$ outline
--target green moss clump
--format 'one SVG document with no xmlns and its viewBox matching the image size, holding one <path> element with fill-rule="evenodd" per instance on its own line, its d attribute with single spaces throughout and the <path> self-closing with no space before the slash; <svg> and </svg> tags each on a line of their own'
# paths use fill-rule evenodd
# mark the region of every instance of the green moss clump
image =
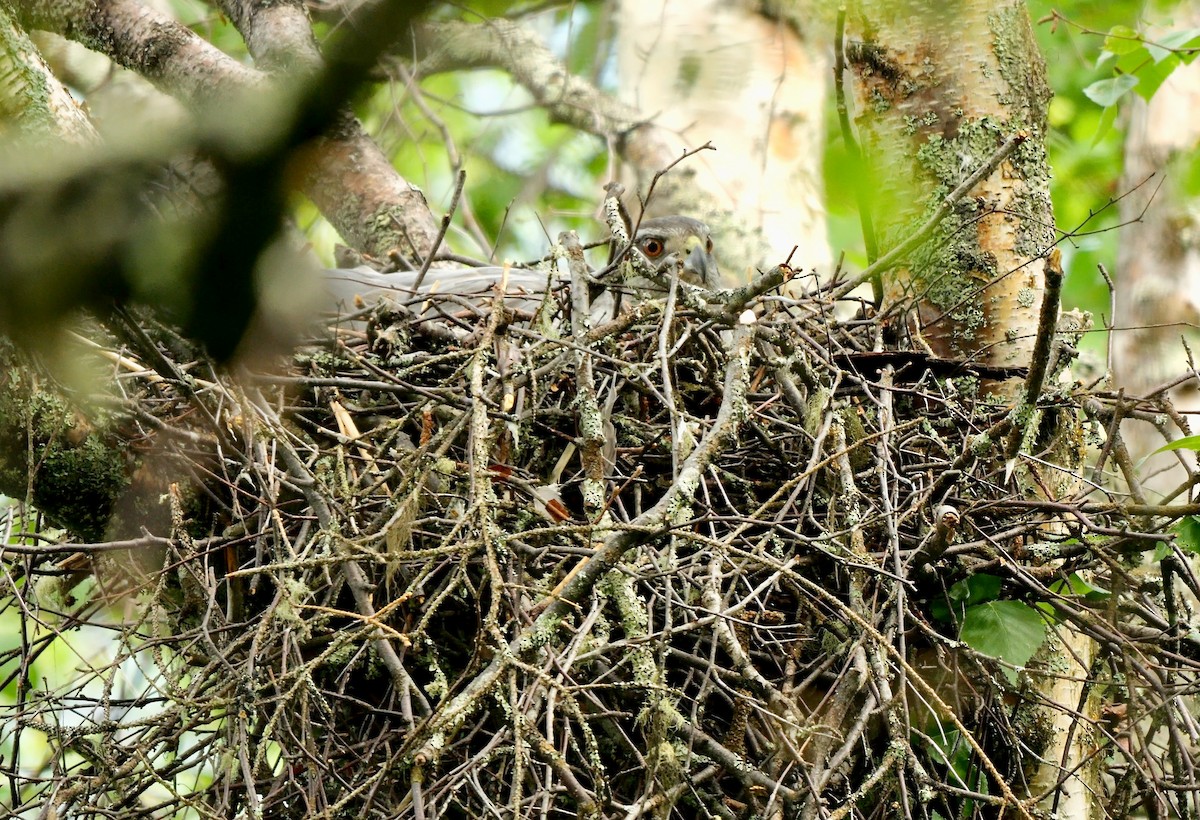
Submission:
<svg viewBox="0 0 1200 820">
<path fill-rule="evenodd" d="M 27 368 L 21 366 L 14 348 L 6 344 L 0 351 L 0 359 L 7 365 L 0 379 L 0 492 L 29 501 L 53 522 L 87 541 L 103 540 L 116 501 L 129 484 L 131 471 L 127 454 L 119 441 L 81 416 L 63 397 L 43 387 Z"/>
</svg>

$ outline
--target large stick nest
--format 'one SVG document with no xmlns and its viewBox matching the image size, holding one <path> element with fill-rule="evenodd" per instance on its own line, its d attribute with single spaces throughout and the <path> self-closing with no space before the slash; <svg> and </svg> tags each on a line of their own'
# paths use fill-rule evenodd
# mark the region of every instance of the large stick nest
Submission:
<svg viewBox="0 0 1200 820">
<path fill-rule="evenodd" d="M 1166 518 L 1132 519 L 1053 465 L 1079 455 L 1086 414 L 1115 431 L 1115 403 L 1071 385 L 1042 396 L 1011 477 L 1003 455 L 1013 409 L 995 397 L 998 373 L 917 353 L 879 351 L 889 332 L 876 320 L 843 320 L 827 289 L 795 277 L 792 297 L 747 293 L 720 302 L 682 287 L 604 322 L 583 320 L 578 290 L 555 290 L 538 306 L 449 294 L 367 306 L 301 351 L 286 374 L 171 382 L 132 376 L 122 382 L 162 424 L 188 433 L 160 438 L 195 480 L 170 485 L 171 534 L 142 549 L 97 557 L 98 590 L 75 611 L 82 620 L 112 625 L 115 611 L 93 603 L 121 599 L 120 652 L 89 660 L 94 673 L 30 705 L 21 720 L 47 734 L 61 764 L 46 781 L 23 783 L 26 794 L 71 817 L 164 817 L 186 808 L 199 817 L 600 816 L 791 816 L 839 807 L 858 816 L 887 816 L 897 802 L 916 815 L 964 816 L 1037 788 L 1028 781 L 1052 733 L 1037 715 L 1039 675 L 958 643 L 968 605 L 1024 603 L 1051 635 L 1068 627 L 1099 642 L 1094 663 L 1048 670 L 1096 680 L 1070 708 L 1096 753 L 1114 757 L 1099 791 L 1111 809 L 1174 799 L 1171 783 L 1188 760 L 1186 687 L 1195 685 L 1195 638 L 1182 629 L 1176 597 L 1128 571 Z M 1194 583 L 1184 561 L 1175 576 Z"/>
</svg>

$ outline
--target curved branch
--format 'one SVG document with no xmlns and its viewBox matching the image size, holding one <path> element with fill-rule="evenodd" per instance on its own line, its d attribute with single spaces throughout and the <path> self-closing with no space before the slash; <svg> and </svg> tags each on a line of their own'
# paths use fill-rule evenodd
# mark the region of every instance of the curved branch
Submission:
<svg viewBox="0 0 1200 820">
<path fill-rule="evenodd" d="M 686 144 L 678 135 L 654 123 L 651 118 L 570 72 L 536 34 L 509 20 L 495 19 L 476 24 L 459 21 L 421 22 L 416 28 L 415 45 L 419 61 L 418 72 L 425 75 L 465 69 L 495 68 L 506 72 L 531 95 L 552 121 L 605 139 L 627 161 L 644 173 L 652 173 L 678 162 Z M 731 213 L 729 207 L 703 185 L 694 183 L 695 169 L 687 167 L 676 170 L 654 198 L 662 213 L 683 212 L 702 217 L 722 235 L 722 247 L 750 248 L 760 242 L 739 214 Z"/>
<path fill-rule="evenodd" d="M 103 53 L 121 65 L 138 72 L 163 91 L 196 109 L 219 103 L 227 110 L 231 97 L 267 90 L 268 76 L 234 60 L 172 18 L 129 0 L 70 0 L 47 4 L 18 0 L 11 6 L 24 26 L 56 32 Z M 377 145 L 365 134 L 360 123 L 348 114 L 340 116 L 334 127 L 312 144 L 299 166 L 302 188 L 348 244 L 380 258 L 397 248 L 408 258 L 422 258 L 431 252 L 437 228 L 420 189 L 400 177 Z M 262 51 L 264 64 L 278 66 L 287 62 L 282 50 L 260 45 L 281 28 L 286 28 L 294 47 L 299 23 L 295 11 L 263 15 L 237 14 L 246 27 L 247 44 Z M 308 69 L 314 65 L 311 55 L 301 61 Z M 230 14 L 237 7 L 228 3 Z"/>
<path fill-rule="evenodd" d="M 423 22 L 417 26 L 416 37 L 420 72 L 425 75 L 467 69 L 499 68 L 505 71 L 532 95 L 553 121 L 602 137 L 646 141 L 645 150 L 655 155 L 652 165 L 658 168 L 676 159 L 673 151 L 641 113 L 571 73 L 536 34 L 511 21 L 496 19 L 477 24 L 455 21 Z"/>
<path fill-rule="evenodd" d="M 6 10 L 0 8 L 0 39 L 5 45 L 0 51 L 0 120 L 10 123 L 34 139 L 49 138 L 76 145 L 85 145 L 95 140 L 97 134 L 90 121 L 60 81 L 53 75 L 39 51 L 27 34 L 18 27 Z"/>
</svg>

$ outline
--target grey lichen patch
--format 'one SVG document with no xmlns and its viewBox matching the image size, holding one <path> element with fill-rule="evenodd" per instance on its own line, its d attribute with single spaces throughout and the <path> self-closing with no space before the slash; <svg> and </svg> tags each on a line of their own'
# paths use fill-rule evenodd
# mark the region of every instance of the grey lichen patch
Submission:
<svg viewBox="0 0 1200 820">
<path fill-rule="evenodd" d="M 618 610 L 621 626 L 630 642 L 637 642 L 648 634 L 649 619 L 644 602 L 633 586 L 631 574 L 618 570 L 613 570 L 604 577 L 601 587 L 604 594 L 612 600 Z M 629 651 L 628 658 L 633 674 L 633 684 L 648 691 L 654 689 L 660 683 L 660 676 L 653 655 L 645 645 L 635 643 Z"/>
<path fill-rule="evenodd" d="M 103 538 L 114 503 L 128 483 L 124 454 L 110 443 L 102 441 L 98 435 L 92 435 L 76 446 L 65 446 L 60 442 L 48 447 L 39 467 L 39 478 L 34 500 L 38 508 L 52 513 L 54 517 L 85 538 L 96 541 Z"/>
<path fill-rule="evenodd" d="M 996 449 L 999 443 L 994 439 L 985 433 L 981 433 L 968 441 L 968 445 L 971 452 L 978 457 L 989 457 Z"/>
<path fill-rule="evenodd" d="M 1020 120 L 1014 122 L 1013 126 L 1028 128 L 1039 134 L 1045 130 L 1048 105 L 1052 93 L 1046 81 L 1045 63 L 1036 44 L 1027 9 L 1024 4 L 1013 4 L 997 9 L 988 15 L 988 24 L 993 36 L 992 45 L 1001 73 L 1011 92 L 1007 105 L 1013 105 L 1013 114 Z"/>
<path fill-rule="evenodd" d="M 535 624 L 536 628 L 522 635 L 518 648 L 518 654 L 525 654 L 536 650 L 553 643 L 556 635 L 562 623 L 562 619 L 547 614 L 544 619 Z"/>
<path fill-rule="evenodd" d="M 54 114 L 51 104 L 52 90 L 47 80 L 47 75 L 33 67 L 36 56 L 36 50 L 26 33 L 14 24 L 4 9 L 0 8 L 0 42 L 6 55 L 11 55 L 4 62 L 6 97 L 0 101 L 0 118 L 7 126 L 19 123 L 20 129 L 31 136 L 55 133 Z"/>
<path fill-rule="evenodd" d="M 1062 556 L 1062 545 L 1058 543 L 1045 541 L 1031 542 L 1025 547 L 1026 553 L 1030 559 L 1036 563 L 1044 563 L 1060 559 Z"/>
<path fill-rule="evenodd" d="M 402 227 L 412 223 L 404 207 L 394 205 L 378 209 L 364 226 L 363 235 L 355 237 L 345 236 L 347 242 L 362 250 L 385 259 L 390 252 L 397 251 L 411 259 L 420 257 L 411 237 Z M 352 225 L 361 224 L 362 196 L 348 196 L 337 212 L 330 215 L 330 223 L 337 225 Z"/>
<path fill-rule="evenodd" d="M 933 111 L 929 111 L 920 116 L 907 116 L 904 118 L 905 128 L 905 133 L 910 136 L 914 135 L 919 131 L 928 130 L 939 124 L 939 117 L 937 113 Z"/>
<path fill-rule="evenodd" d="M 126 52 L 128 58 L 135 68 L 149 78 L 162 76 L 178 53 L 190 45 L 191 32 L 180 25 L 160 23 L 153 26 L 154 36 L 146 40 L 140 48 Z M 215 83 L 213 88 L 209 89 L 210 93 L 216 94 Z"/>
<path fill-rule="evenodd" d="M 1050 746 L 1055 734 L 1054 721 L 1050 709 L 1041 706 L 1037 698 L 1023 698 L 1013 717 L 1013 727 L 1031 753 L 1027 760 L 1036 760 L 1041 753 Z"/>
<path fill-rule="evenodd" d="M 974 203 L 968 202 L 954 214 L 944 219 L 929 241 L 913 254 L 910 269 L 914 282 L 929 303 L 947 312 L 957 325 L 960 341 L 968 341 L 987 319 L 982 296 L 971 296 L 981 290 L 982 285 L 996 276 L 997 268 L 995 257 L 978 246 L 975 232 L 967 229 L 976 209 Z"/>
<path fill-rule="evenodd" d="M 954 341 L 964 344 L 971 341 L 988 320 L 987 295 L 983 293 L 984 286 L 1000 274 L 995 254 L 981 247 L 975 225 L 994 205 L 976 198 L 965 198 L 944 219 L 925 245 L 913 254 L 910 269 L 916 288 L 925 294 L 928 302 L 946 311 L 956 324 Z M 925 214 L 932 214 L 949 192 L 978 167 L 986 163 L 1010 133 L 1007 127 L 989 117 L 959 122 L 958 132 L 950 138 L 937 134 L 931 135 L 916 152 L 916 159 L 925 175 L 937 183 L 926 199 Z M 1041 192 L 1026 192 L 1022 201 L 1047 207 L 1034 210 L 1043 217 L 1019 222 L 1017 234 L 1038 247 L 1038 252 L 1024 254 L 1032 257 L 1041 251 L 1049 234 L 1048 197 Z M 1044 165 L 1040 152 L 1028 158 L 1033 167 Z M 898 224 L 892 230 L 899 237 L 906 229 Z"/>
<path fill-rule="evenodd" d="M 1049 168 L 1042 149 L 1037 147 L 1038 157 L 1031 158 L 1018 151 L 1013 163 L 1023 177 L 1023 184 L 1017 189 L 1012 211 L 1025 216 L 1018 221 L 1014 249 L 1020 255 L 1026 258 L 1041 257 L 1054 244 L 1055 236 L 1052 205 L 1049 191 L 1050 177 Z"/>
<path fill-rule="evenodd" d="M 1095 322 L 1094 316 L 1090 312 L 1074 308 L 1060 314 L 1056 327 L 1056 331 L 1061 341 L 1071 345 L 1078 345 L 1086 335 L 1093 330 Z"/>
<path fill-rule="evenodd" d="M 1022 429 L 1028 427 L 1034 419 L 1035 413 L 1035 407 L 1022 401 L 1014 407 L 1011 415 L 1013 428 Z"/>
<path fill-rule="evenodd" d="M 375 213 L 370 223 L 370 230 L 373 235 L 381 236 L 395 235 L 398 222 L 399 213 L 390 208 L 384 208 Z M 346 208 L 347 213 L 355 212 L 357 206 L 348 202 Z"/>
<path fill-rule="evenodd" d="M 948 191 L 952 189 L 989 158 L 1008 135 L 1007 130 L 991 118 L 960 121 L 954 138 L 946 138 L 940 135 L 932 135 L 917 151 L 917 158 L 922 167 Z"/>
</svg>

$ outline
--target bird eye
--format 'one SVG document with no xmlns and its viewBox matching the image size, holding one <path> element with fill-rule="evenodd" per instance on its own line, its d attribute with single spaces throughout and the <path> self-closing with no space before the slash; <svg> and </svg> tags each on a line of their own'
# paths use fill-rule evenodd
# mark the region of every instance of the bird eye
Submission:
<svg viewBox="0 0 1200 820">
<path fill-rule="evenodd" d="M 642 251 L 648 258 L 655 259 L 662 255 L 664 248 L 663 243 L 657 239 L 650 238 L 642 241 L 641 246 Z"/>
</svg>

